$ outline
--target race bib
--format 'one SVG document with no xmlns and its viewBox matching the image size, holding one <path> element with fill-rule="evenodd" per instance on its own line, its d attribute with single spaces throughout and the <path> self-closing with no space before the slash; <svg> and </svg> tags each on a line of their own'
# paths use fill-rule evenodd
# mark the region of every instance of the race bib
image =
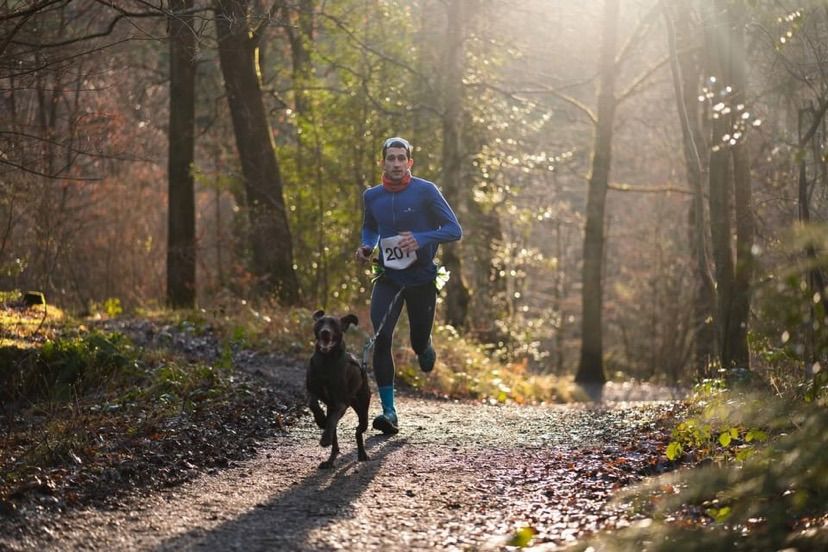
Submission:
<svg viewBox="0 0 828 552">
<path fill-rule="evenodd" d="M 386 268 L 401 270 L 406 268 L 415 262 L 417 258 L 416 252 L 405 252 L 398 245 L 402 237 L 398 235 L 391 237 L 380 239 L 380 248 L 383 259 L 383 263 Z"/>
</svg>

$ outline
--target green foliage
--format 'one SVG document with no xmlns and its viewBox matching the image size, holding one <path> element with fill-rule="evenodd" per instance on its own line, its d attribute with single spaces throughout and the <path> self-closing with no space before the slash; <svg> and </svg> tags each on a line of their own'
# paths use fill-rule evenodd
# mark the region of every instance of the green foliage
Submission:
<svg viewBox="0 0 828 552">
<path fill-rule="evenodd" d="M 96 315 L 105 316 L 109 318 L 113 318 L 123 313 L 123 308 L 120 299 L 116 297 L 109 297 L 101 303 L 92 302 L 90 305 L 90 312 Z"/>
<path fill-rule="evenodd" d="M 263 350 L 277 350 L 285 354 L 298 354 L 306 352 L 310 337 L 312 311 L 304 308 L 287 308 L 272 302 L 264 301 L 254 303 L 237 299 L 226 299 L 209 310 L 204 310 L 199 315 L 205 317 L 201 324 L 208 325 L 217 332 L 222 344 L 222 364 L 226 366 L 231 362 L 232 351 L 241 348 L 251 348 Z"/>
<path fill-rule="evenodd" d="M 120 299 L 116 298 L 107 298 L 104 302 L 103 307 L 106 314 L 110 317 L 114 317 L 119 315 L 123 313 L 123 310 Z"/>
<path fill-rule="evenodd" d="M 517 529 L 509 540 L 506 545 L 521 548 L 528 546 L 533 538 L 538 533 L 535 529 L 527 526 Z"/>
<path fill-rule="evenodd" d="M 828 256 L 814 254 L 813 258 L 803 254 L 798 262 L 789 263 L 778 274 L 772 274 L 767 283 L 758 289 L 756 301 L 758 316 L 751 346 L 763 364 L 760 368 L 768 371 L 772 379 L 790 382 L 803 376 L 812 381 L 828 363 L 828 314 L 825 310 L 827 290 L 814 290 L 812 277 L 813 271 L 821 271 L 824 275 L 828 266 Z M 786 243 L 789 248 L 796 250 L 826 251 L 828 246 L 828 228 L 822 225 L 811 225 L 798 228 Z M 815 389 L 820 387 L 818 382 L 810 381 L 800 388 L 800 394 L 808 387 Z"/>
<path fill-rule="evenodd" d="M 646 523 L 601 538 L 597 547 L 606 550 L 774 550 L 793 547 L 799 550 L 821 550 L 828 547 L 828 532 L 823 521 L 828 518 L 828 458 L 824 453 L 824 436 L 828 430 L 828 378 L 825 368 L 828 357 L 828 326 L 824 297 L 828 290 L 813 289 L 813 271 L 828 269 L 828 261 L 824 254 L 802 255 L 799 262 L 784 262 L 784 269 L 770 276 L 756 292 L 756 321 L 749 336 L 754 370 L 748 377 L 706 381 L 696 386 L 687 415 L 676 423 L 664 455 L 671 461 L 686 460 L 693 468 L 661 476 L 621 495 L 620 500 L 630 500 L 650 516 Z M 828 245 L 828 234 L 822 226 L 801 227 L 785 244 L 786 250 L 822 252 Z"/>
<path fill-rule="evenodd" d="M 669 461 L 679 460 L 686 453 L 692 453 L 694 460 L 707 459 L 717 462 L 743 461 L 752 455 L 756 446 L 767 440 L 767 433 L 760 427 L 755 425 L 760 419 L 734 415 L 733 408 L 736 401 L 726 387 L 724 380 L 706 380 L 696 386 L 691 401 L 693 407 L 687 417 L 678 423 L 672 430 L 671 441 L 664 452 Z"/>
<path fill-rule="evenodd" d="M 173 358 L 169 358 L 153 372 L 153 376 L 145 385 L 141 393 L 145 400 L 156 401 L 162 409 L 173 412 L 181 410 L 191 411 L 200 407 L 205 400 L 218 396 L 227 389 L 232 379 L 230 373 L 221 366 L 214 366 L 203 363 L 191 363 L 179 361 Z"/>
<path fill-rule="evenodd" d="M 443 396 L 480 398 L 496 403 L 515 402 L 519 403 L 538 402 L 568 402 L 573 400 L 573 385 L 570 380 L 550 375 L 533 374 L 528 371 L 528 361 L 501 362 L 494 358 L 489 347 L 477 343 L 462 336 L 453 327 L 437 325 L 434 333 L 435 345 L 438 351 L 438 368 L 426 378 L 419 369 L 416 358 L 403 339 L 394 352 L 397 365 L 397 377 L 408 385 L 426 392 Z M 405 328 L 397 330 L 402 335 L 406 334 Z"/>
<path fill-rule="evenodd" d="M 67 462 L 78 464 L 82 462 L 80 455 L 89 447 L 94 438 L 94 432 L 83 427 L 82 420 L 72 417 L 63 417 L 50 420 L 40 432 L 38 441 L 34 447 L 28 451 L 25 457 L 25 461 L 34 465 L 43 466 L 49 466 Z"/>
<path fill-rule="evenodd" d="M 681 444 L 677 441 L 673 441 L 668 444 L 666 451 L 666 457 L 671 461 L 675 460 L 681 456 L 683 452 L 683 448 Z"/>
<path fill-rule="evenodd" d="M 828 371 L 822 369 L 815 375 L 813 379 L 807 387 L 804 396 L 804 400 L 807 402 L 816 402 L 825 407 L 828 402 Z"/>
<path fill-rule="evenodd" d="M 7 450 L 0 446 L 0 486 L 25 480 L 43 468 L 67 463 L 75 465 L 85 464 L 100 455 L 109 458 L 110 450 L 102 451 L 101 427 L 119 426 L 125 436 L 157 436 L 162 422 L 172 416 L 189 416 L 227 399 L 248 392 L 244 385 L 235 385 L 230 340 L 226 340 L 225 353 L 215 365 L 189 361 L 166 349 L 139 349 L 122 334 L 91 330 L 65 320 L 64 325 L 55 336 L 35 341 L 30 347 L 14 346 L 0 347 L 0 403 L 4 408 L 0 414 L 14 414 L 8 418 L 10 431 L 6 438 Z M 191 322 L 177 313 L 171 316 L 179 332 L 206 331 L 207 318 L 197 313 L 189 313 L 197 322 Z M 245 332 L 236 332 L 236 339 L 246 338 Z M 14 473 L 7 469 L 14 465 Z"/>
<path fill-rule="evenodd" d="M 828 430 L 828 412 L 825 407 L 764 394 L 750 395 L 721 389 L 719 384 L 704 384 L 715 389 L 714 393 L 697 393 L 692 401 L 690 417 L 680 422 L 674 432 L 674 440 L 667 448 L 667 457 L 678 458 L 684 446 L 696 453 L 705 452 L 707 461 L 692 469 L 676 471 L 653 479 L 622 493 L 616 500 L 633 504 L 649 517 L 646 522 L 579 546 L 591 545 L 600 550 L 774 550 L 791 547 L 801 550 L 822 550 L 828 542 L 828 532 L 821 522 L 828 514 L 828 460 L 824 453 L 824 436 Z M 704 515 L 695 519 L 688 512 Z M 813 519 L 817 528 L 808 529 Z"/>
<path fill-rule="evenodd" d="M 131 342 L 121 334 L 93 331 L 76 337 L 63 337 L 47 340 L 38 349 L 28 350 L 12 347 L 3 349 L 2 356 L 4 361 L 0 367 L 0 381 L 6 382 L 0 390 L 0 399 L 12 402 L 20 400 L 33 401 L 44 399 L 60 402 L 70 401 L 77 394 L 82 394 L 104 389 L 115 380 L 128 380 L 136 374 L 137 354 Z"/>
</svg>

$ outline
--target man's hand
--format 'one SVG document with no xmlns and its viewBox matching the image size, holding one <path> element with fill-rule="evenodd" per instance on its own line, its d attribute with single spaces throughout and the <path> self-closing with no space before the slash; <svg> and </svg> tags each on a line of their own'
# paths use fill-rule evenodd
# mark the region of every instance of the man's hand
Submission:
<svg viewBox="0 0 828 552">
<path fill-rule="evenodd" d="M 398 244 L 401 249 L 406 253 L 410 253 L 414 252 L 419 249 L 419 245 L 413 235 L 409 230 L 404 232 L 400 232 L 401 239 Z"/>
<path fill-rule="evenodd" d="M 373 249 L 367 246 L 361 246 L 355 251 L 355 256 L 357 261 L 363 264 L 369 262 L 370 260 Z"/>
</svg>

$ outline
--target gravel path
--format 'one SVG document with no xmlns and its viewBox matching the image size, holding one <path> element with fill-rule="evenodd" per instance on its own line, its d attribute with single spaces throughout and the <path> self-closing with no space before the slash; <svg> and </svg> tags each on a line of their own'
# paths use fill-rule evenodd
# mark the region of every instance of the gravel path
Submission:
<svg viewBox="0 0 828 552">
<path fill-rule="evenodd" d="M 464 550 L 503 549 L 519 529 L 530 526 L 534 534 L 531 544 L 545 549 L 570 542 L 596 530 L 629 525 L 633 515 L 607 503 L 615 490 L 668 467 L 663 461 L 664 434 L 655 421 L 678 408 L 675 401 L 621 402 L 671 396 L 657 387 L 608 384 L 601 397 L 605 402 L 562 406 L 495 405 L 400 396 L 401 433 L 390 438 L 371 432 L 365 441 L 370 461 L 357 463 L 355 439 L 356 417 L 351 410 L 339 424 L 341 454 L 333 470 L 316 469 L 329 451 L 318 446 L 320 434 L 308 413 L 256 446 L 254 456 L 219 470 L 213 469 L 175 487 L 162 490 L 143 490 L 112 501 L 111 507 L 89 507 L 58 513 L 36 509 L 11 523 L 0 525 L 0 550 Z M 303 395 L 304 365 L 281 355 L 239 351 L 232 358 L 237 368 L 262 379 L 284 396 Z M 199 358 L 216 354 L 215 338 L 155 330 L 146 322 L 127 321 L 117 328 L 131 334 L 141 346 L 153 346 L 162 337 L 175 348 Z M 379 409 L 374 393 L 371 413 Z"/>
<path fill-rule="evenodd" d="M 629 524 L 623 514 L 605 506 L 613 490 L 640 477 L 654 459 L 642 450 L 642 440 L 655 439 L 651 421 L 674 406 L 668 402 L 606 404 L 597 409 L 584 406 L 497 406 L 404 397 L 400 398 L 401 433 L 391 438 L 373 434 L 365 441 L 371 461 L 357 462 L 353 431 L 357 420 L 351 411 L 340 424 L 341 454 L 333 471 L 316 469 L 328 452 L 318 446 L 319 432 L 308 417 L 261 446 L 255 458 L 173 489 L 126 499 L 116 511 L 86 509 L 43 520 L 42 526 L 13 535 L 0 535 L 0 547 L 15 550 L 48 549 L 113 550 L 408 550 L 501 548 L 519 527 L 529 525 L 537 532 L 534 543 L 565 543 L 599 528 Z"/>
</svg>

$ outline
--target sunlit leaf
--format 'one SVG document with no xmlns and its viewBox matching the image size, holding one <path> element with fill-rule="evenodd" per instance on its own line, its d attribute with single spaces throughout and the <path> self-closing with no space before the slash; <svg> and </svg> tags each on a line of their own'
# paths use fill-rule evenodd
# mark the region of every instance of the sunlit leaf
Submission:
<svg viewBox="0 0 828 552">
<path fill-rule="evenodd" d="M 732 507 L 727 506 L 720 508 L 710 508 L 705 511 L 711 517 L 718 523 L 721 523 L 727 520 L 730 516 L 732 512 Z"/>
<path fill-rule="evenodd" d="M 680 443 L 676 442 L 671 442 L 668 446 L 666 450 L 666 456 L 669 460 L 673 461 L 677 458 L 683 453 L 683 449 Z"/>
<path fill-rule="evenodd" d="M 533 537 L 538 533 L 533 527 L 525 526 L 527 527 L 522 527 L 515 531 L 508 543 L 508 545 L 522 548 L 528 545 Z"/>
</svg>

